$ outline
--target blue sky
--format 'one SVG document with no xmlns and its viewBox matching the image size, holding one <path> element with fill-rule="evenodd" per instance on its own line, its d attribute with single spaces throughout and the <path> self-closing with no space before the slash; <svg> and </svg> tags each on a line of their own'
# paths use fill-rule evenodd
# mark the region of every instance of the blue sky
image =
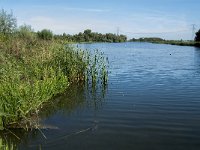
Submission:
<svg viewBox="0 0 200 150">
<path fill-rule="evenodd" d="M 200 0 L 0 0 L 0 7 L 8 11 L 12 10 L 18 21 L 18 25 L 27 24 L 32 26 L 37 31 L 46 28 L 51 29 L 55 33 L 59 34 L 64 32 L 71 34 L 79 33 L 85 29 L 91 29 L 96 32 L 107 33 L 107 32 L 116 33 L 118 27 L 121 34 L 126 34 L 129 38 L 148 37 L 161 37 L 167 39 L 192 39 L 192 24 L 196 24 L 196 29 L 200 29 L 200 13 L 199 8 L 200 4 Z"/>
</svg>

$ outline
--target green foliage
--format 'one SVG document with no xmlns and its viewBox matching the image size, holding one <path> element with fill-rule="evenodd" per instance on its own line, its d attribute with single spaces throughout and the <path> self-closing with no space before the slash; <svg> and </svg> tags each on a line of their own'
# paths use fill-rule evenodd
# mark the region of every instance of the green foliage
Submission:
<svg viewBox="0 0 200 150">
<path fill-rule="evenodd" d="M 0 110 L 1 128 L 7 126 L 9 123 L 14 122 L 27 117 L 30 112 L 36 112 L 43 102 L 49 100 L 52 96 L 65 90 L 68 84 L 68 80 L 66 75 L 62 72 L 58 66 L 55 67 L 54 65 L 56 62 L 52 60 L 53 58 L 48 55 L 53 55 L 53 49 L 57 47 L 47 45 L 44 43 L 36 47 L 32 47 L 32 52 L 28 50 L 20 53 L 22 57 L 16 57 L 15 53 L 10 54 L 3 50 L 1 52 L 1 56 L 2 64 L 1 62 L 0 81 L 1 86 L 0 88 L 1 102 L 0 106 Z M 20 43 L 20 49 L 25 49 L 26 47 L 25 43 Z M 43 48 L 47 48 L 49 51 L 43 51 Z M 54 62 L 54 64 L 51 63 Z"/>
<path fill-rule="evenodd" d="M 16 150 L 17 149 L 17 145 L 15 144 L 13 144 L 15 143 L 10 140 L 7 140 L 5 134 L 3 137 L 0 133 L 0 150 Z"/>
<path fill-rule="evenodd" d="M 89 29 L 88 29 L 84 31 L 85 36 L 86 35 L 89 35 L 93 32 Z"/>
<path fill-rule="evenodd" d="M 200 29 L 196 34 L 195 40 L 196 42 L 200 42 Z"/>
<path fill-rule="evenodd" d="M 44 102 L 46 102 L 59 93 L 63 93 L 70 84 L 76 82 L 86 82 L 95 86 L 98 82 L 107 83 L 107 63 L 101 53 L 97 52 L 93 54 L 73 47 L 59 44 L 66 40 L 76 41 L 78 37 L 65 34 L 61 36 L 54 36 L 58 40 L 53 40 L 53 33 L 49 30 L 45 29 L 35 34 L 31 26 L 26 25 L 20 26 L 16 32 L 13 31 L 16 29 L 16 20 L 12 14 L 7 14 L 3 9 L 0 13 L 0 88 L 0 130 L 11 127 L 32 127 L 34 124 L 31 119 L 32 116 L 37 116 L 40 109 Z M 103 35 L 94 33 L 90 30 L 86 30 L 85 32 L 80 34 L 80 40 L 89 41 L 96 41 L 101 40 L 102 36 L 104 36 L 105 40 L 113 42 L 120 41 L 116 38 L 127 38 L 122 36 L 117 37 L 116 35 L 110 34 L 107 40 L 107 35 Z"/>
<path fill-rule="evenodd" d="M 97 52 L 94 57 L 89 53 L 69 46 L 65 46 L 57 43 L 42 40 L 37 40 L 35 45 L 31 45 L 22 39 L 12 37 L 7 42 L 1 43 L 3 47 L 0 52 L 0 85 L 1 83 L 0 90 L 0 130 L 14 123 L 20 126 L 22 122 L 31 126 L 31 121 L 29 118 L 33 114 L 37 115 L 37 113 L 40 109 L 41 105 L 59 93 L 63 93 L 70 83 L 75 82 L 85 81 L 86 79 L 91 80 L 92 84 L 100 81 L 105 82 L 106 77 L 102 77 L 107 75 L 105 71 L 105 64 L 103 64 L 103 56 L 99 57 Z"/>
<path fill-rule="evenodd" d="M 58 40 L 58 39 L 63 40 L 65 40 L 71 42 L 108 42 L 112 43 L 125 42 L 127 41 L 127 37 L 124 35 L 118 35 L 110 33 L 104 34 L 93 32 L 89 29 L 88 29 L 83 32 L 83 33 L 81 32 L 75 35 L 65 35 L 67 34 L 59 35 L 55 35 L 54 38 Z"/>
<path fill-rule="evenodd" d="M 25 25 L 20 26 L 17 31 L 17 33 L 16 33 L 18 38 L 21 38 L 25 40 L 31 41 L 37 38 L 36 37 L 36 36 L 33 29 L 32 29 L 30 25 L 29 25 L 23 24 Z"/>
<path fill-rule="evenodd" d="M 191 41 L 177 40 L 157 40 L 151 41 L 153 40 L 149 41 L 145 41 L 147 40 L 143 41 L 139 41 L 140 42 L 147 42 L 159 44 L 168 44 L 172 45 L 187 46 L 191 46 L 200 47 L 200 42 Z M 135 40 L 131 40 L 130 42 L 138 41 L 137 39 Z"/>
<path fill-rule="evenodd" d="M 14 18 L 12 11 L 11 13 L 7 13 L 4 9 L 1 9 L 0 12 L 0 33 L 5 34 L 13 33 L 15 30 L 17 26 L 17 21 L 15 17 Z"/>
<path fill-rule="evenodd" d="M 157 37 L 144 37 L 146 38 L 141 38 L 137 39 L 133 38 L 130 40 L 128 41 L 133 42 L 159 42 L 166 41 L 164 39 Z"/>
<path fill-rule="evenodd" d="M 53 32 L 52 31 L 47 29 L 43 29 L 42 31 L 38 31 L 37 34 L 40 39 L 47 40 L 52 40 L 53 38 Z"/>
</svg>

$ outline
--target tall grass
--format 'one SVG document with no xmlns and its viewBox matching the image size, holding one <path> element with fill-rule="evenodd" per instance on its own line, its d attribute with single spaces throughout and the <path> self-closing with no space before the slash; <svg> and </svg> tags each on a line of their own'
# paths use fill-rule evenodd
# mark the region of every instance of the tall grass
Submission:
<svg viewBox="0 0 200 150">
<path fill-rule="evenodd" d="M 100 81 L 106 85 L 107 79 L 106 61 L 101 53 L 97 52 L 93 55 L 86 51 L 80 50 L 66 45 L 62 45 L 52 41 L 40 41 L 36 39 L 26 40 L 14 37 L 9 37 L 9 38 L 0 43 L 0 130 L 11 127 L 22 126 L 32 127 L 31 117 L 38 114 L 43 103 L 46 102 L 59 93 L 63 93 L 70 84 L 74 82 L 83 82 L 85 81 L 90 82 L 94 85 Z"/>
<path fill-rule="evenodd" d="M 2 140 L 0 136 L 0 149 L 3 150 L 13 150 L 17 149 L 16 145 L 14 145 L 11 141 L 7 141 L 3 139 Z"/>
</svg>

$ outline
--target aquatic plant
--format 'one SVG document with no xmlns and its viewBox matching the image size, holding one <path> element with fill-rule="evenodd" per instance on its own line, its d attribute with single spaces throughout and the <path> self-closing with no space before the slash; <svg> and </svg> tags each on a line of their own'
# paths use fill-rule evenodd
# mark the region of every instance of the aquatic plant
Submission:
<svg viewBox="0 0 200 150">
<path fill-rule="evenodd" d="M 34 41 L 34 44 L 28 42 L 12 36 L 8 41 L 1 43 L 0 60 L 1 69 L 0 70 L 0 103 L 0 131 L 6 127 L 29 127 L 33 126 L 31 118 L 33 116 L 37 116 L 38 112 L 43 104 L 59 93 L 63 93 L 70 84 L 74 82 L 82 82 L 86 80 L 90 81 L 94 85 L 102 79 L 105 80 L 101 82 L 106 83 L 106 70 L 102 54 L 96 52 L 94 56 L 83 50 L 73 48 L 72 46 L 57 44 L 56 42 L 42 41 Z"/>
<path fill-rule="evenodd" d="M 9 144 L 9 142 L 5 140 L 0 137 L 0 149 L 3 150 L 13 150 L 17 149 L 16 146 L 15 144 L 14 146 L 14 144 L 10 142 Z"/>
<path fill-rule="evenodd" d="M 95 85 L 95 84 L 100 82 L 103 83 L 99 85 L 106 84 L 107 84 L 108 76 L 108 67 L 109 61 L 108 63 L 108 58 L 104 57 L 104 53 L 98 51 L 100 50 L 97 49 L 92 52 L 89 52 L 88 50 L 87 55 L 88 59 L 87 63 L 87 72 L 85 72 L 87 77 L 87 83 L 88 81 L 90 85 L 91 84 Z M 93 59 L 89 59 L 90 57 Z"/>
<path fill-rule="evenodd" d="M 106 67 L 102 53 L 97 52 L 93 54 L 83 50 L 74 48 L 73 46 L 67 45 L 62 41 L 53 40 L 53 33 L 49 30 L 45 29 L 40 32 L 36 33 L 34 31 L 30 26 L 25 25 L 16 30 L 16 19 L 12 13 L 9 14 L 3 10 L 0 13 L 0 131 L 6 128 L 21 127 L 31 128 L 34 125 L 32 117 L 37 116 L 43 104 L 59 93 L 67 92 L 66 89 L 72 83 L 82 82 L 87 81 L 87 83 L 91 83 L 93 87 L 101 80 L 106 85 Z M 9 23 L 8 25 L 4 23 Z"/>
</svg>

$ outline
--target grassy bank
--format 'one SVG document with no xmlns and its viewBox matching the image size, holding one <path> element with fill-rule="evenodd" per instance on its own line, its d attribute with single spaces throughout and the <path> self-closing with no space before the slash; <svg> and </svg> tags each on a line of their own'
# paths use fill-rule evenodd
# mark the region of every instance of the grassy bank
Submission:
<svg viewBox="0 0 200 150">
<path fill-rule="evenodd" d="M 86 51 L 79 50 L 69 46 L 64 45 L 54 41 L 34 39 L 27 39 L 9 36 L 0 40 L 0 86 L 0 130 L 18 125 L 31 126 L 30 118 L 37 115 L 43 103 L 47 101 L 59 93 L 63 93 L 70 84 L 74 82 L 90 82 L 94 84 L 100 80 L 105 84 L 107 80 L 107 73 L 105 59 L 98 52 L 93 55 Z"/>
</svg>

